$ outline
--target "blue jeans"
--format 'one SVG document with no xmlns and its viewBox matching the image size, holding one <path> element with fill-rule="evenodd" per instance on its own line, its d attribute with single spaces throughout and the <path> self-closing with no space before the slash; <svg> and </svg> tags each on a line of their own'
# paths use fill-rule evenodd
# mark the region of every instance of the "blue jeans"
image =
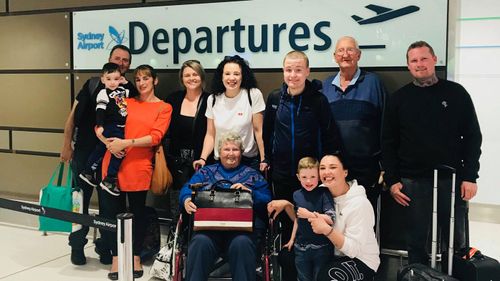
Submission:
<svg viewBox="0 0 500 281">
<path fill-rule="evenodd" d="M 85 168 L 85 172 L 88 173 L 95 170 L 99 167 L 103 157 L 107 149 L 105 144 L 99 141 L 94 150 L 90 155 L 87 161 L 87 164 Z M 117 124 L 108 124 L 104 126 L 103 136 L 107 138 L 111 137 L 124 138 L 124 127 Z M 111 154 L 110 162 L 109 163 L 107 172 L 107 176 L 111 177 L 116 178 L 121 163 L 123 159 L 122 158 L 118 158 Z"/>
<path fill-rule="evenodd" d="M 310 281 L 317 280 L 318 275 L 320 270 L 330 261 L 331 261 L 334 255 L 334 251 L 332 247 L 326 246 L 317 249 L 309 248 L 304 250 L 299 248 L 300 247 L 294 246 L 295 256 L 295 263 L 297 271 L 297 280 L 302 281 Z"/>
</svg>

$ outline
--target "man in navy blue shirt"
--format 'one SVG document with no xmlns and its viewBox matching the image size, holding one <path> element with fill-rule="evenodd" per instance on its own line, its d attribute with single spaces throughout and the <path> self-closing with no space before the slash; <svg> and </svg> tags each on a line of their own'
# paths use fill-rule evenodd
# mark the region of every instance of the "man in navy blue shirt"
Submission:
<svg viewBox="0 0 500 281">
<path fill-rule="evenodd" d="M 323 83 L 323 94 L 327 97 L 333 117 L 338 128 L 346 161 L 350 168 L 350 178 L 355 180 L 366 189 L 367 196 L 376 211 L 378 197 L 380 193 L 380 186 L 378 182 L 381 170 L 380 165 L 381 149 L 380 142 L 382 123 L 386 93 L 380 79 L 374 74 L 360 69 L 357 64 L 361 57 L 361 51 L 356 40 L 348 35 L 338 39 L 333 56 L 340 69 L 339 72 L 327 78 Z"/>
</svg>

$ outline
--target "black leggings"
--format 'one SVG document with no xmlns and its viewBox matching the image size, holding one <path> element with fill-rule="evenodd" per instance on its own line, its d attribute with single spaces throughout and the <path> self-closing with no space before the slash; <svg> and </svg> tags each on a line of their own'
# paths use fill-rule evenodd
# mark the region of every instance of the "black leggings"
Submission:
<svg viewBox="0 0 500 281">
<path fill-rule="evenodd" d="M 101 206 L 100 215 L 106 218 L 115 219 L 117 214 L 127 212 L 126 203 L 126 199 L 128 199 L 129 207 L 129 211 L 134 215 L 133 222 L 133 254 L 137 256 L 141 253 L 143 245 L 146 227 L 145 220 L 145 204 L 147 191 L 127 192 L 122 191 L 119 197 L 116 197 L 106 192 L 101 193 L 102 204 Z M 117 256 L 117 237 L 115 232 L 102 231 L 105 240 L 110 247 L 113 256 Z"/>
<path fill-rule="evenodd" d="M 318 276 L 318 281 L 359 281 L 374 280 L 375 272 L 365 264 L 356 258 L 352 259 L 346 256 L 342 257 L 338 257 L 334 260 L 326 265 L 320 272 Z"/>
</svg>

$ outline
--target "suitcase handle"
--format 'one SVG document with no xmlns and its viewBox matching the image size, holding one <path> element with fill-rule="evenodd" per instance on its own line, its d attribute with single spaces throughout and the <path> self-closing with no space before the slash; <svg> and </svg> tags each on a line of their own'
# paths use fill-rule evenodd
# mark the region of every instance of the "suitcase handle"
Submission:
<svg viewBox="0 0 500 281">
<path fill-rule="evenodd" d="M 436 268 L 437 241 L 437 205 L 438 201 L 437 197 L 438 193 L 438 174 L 439 170 L 451 171 L 452 175 L 451 176 L 452 179 L 451 184 L 451 201 L 450 203 L 451 207 L 450 214 L 448 255 L 448 275 L 452 275 L 454 247 L 454 236 L 455 214 L 454 216 L 455 208 L 455 196 L 456 174 L 456 169 L 450 166 L 446 165 L 440 165 L 435 168 L 434 173 L 433 195 L 432 228 L 431 267 Z"/>
<path fill-rule="evenodd" d="M 435 168 L 435 170 L 442 171 L 448 171 L 452 173 L 456 173 L 456 169 L 455 168 L 448 165 L 447 165 L 441 164 L 443 165 L 437 165 Z"/>
</svg>

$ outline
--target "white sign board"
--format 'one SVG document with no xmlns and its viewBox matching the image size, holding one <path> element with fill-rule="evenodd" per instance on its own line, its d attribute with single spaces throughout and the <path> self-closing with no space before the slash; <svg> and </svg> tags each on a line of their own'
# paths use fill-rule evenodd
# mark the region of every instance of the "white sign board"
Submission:
<svg viewBox="0 0 500 281">
<path fill-rule="evenodd" d="M 340 36 L 349 35 L 357 39 L 363 51 L 360 66 L 391 67 L 406 66 L 405 56 L 408 45 L 417 40 L 425 40 L 433 46 L 438 57 L 438 65 L 445 65 L 447 28 L 447 0 L 398 1 L 380 0 L 365 1 L 359 0 L 348 1 L 326 0 L 252 0 L 244 1 L 135 8 L 73 12 L 73 41 L 74 69 L 99 69 L 108 58 L 110 49 L 117 44 L 129 46 L 133 54 L 132 67 L 142 64 L 149 64 L 158 69 L 177 69 L 186 59 L 197 59 L 207 68 L 215 68 L 224 56 L 238 54 L 248 60 L 252 68 L 281 68 L 284 54 L 293 49 L 302 50 L 309 56 L 311 67 L 333 67 L 332 56 L 336 41 Z"/>
</svg>

